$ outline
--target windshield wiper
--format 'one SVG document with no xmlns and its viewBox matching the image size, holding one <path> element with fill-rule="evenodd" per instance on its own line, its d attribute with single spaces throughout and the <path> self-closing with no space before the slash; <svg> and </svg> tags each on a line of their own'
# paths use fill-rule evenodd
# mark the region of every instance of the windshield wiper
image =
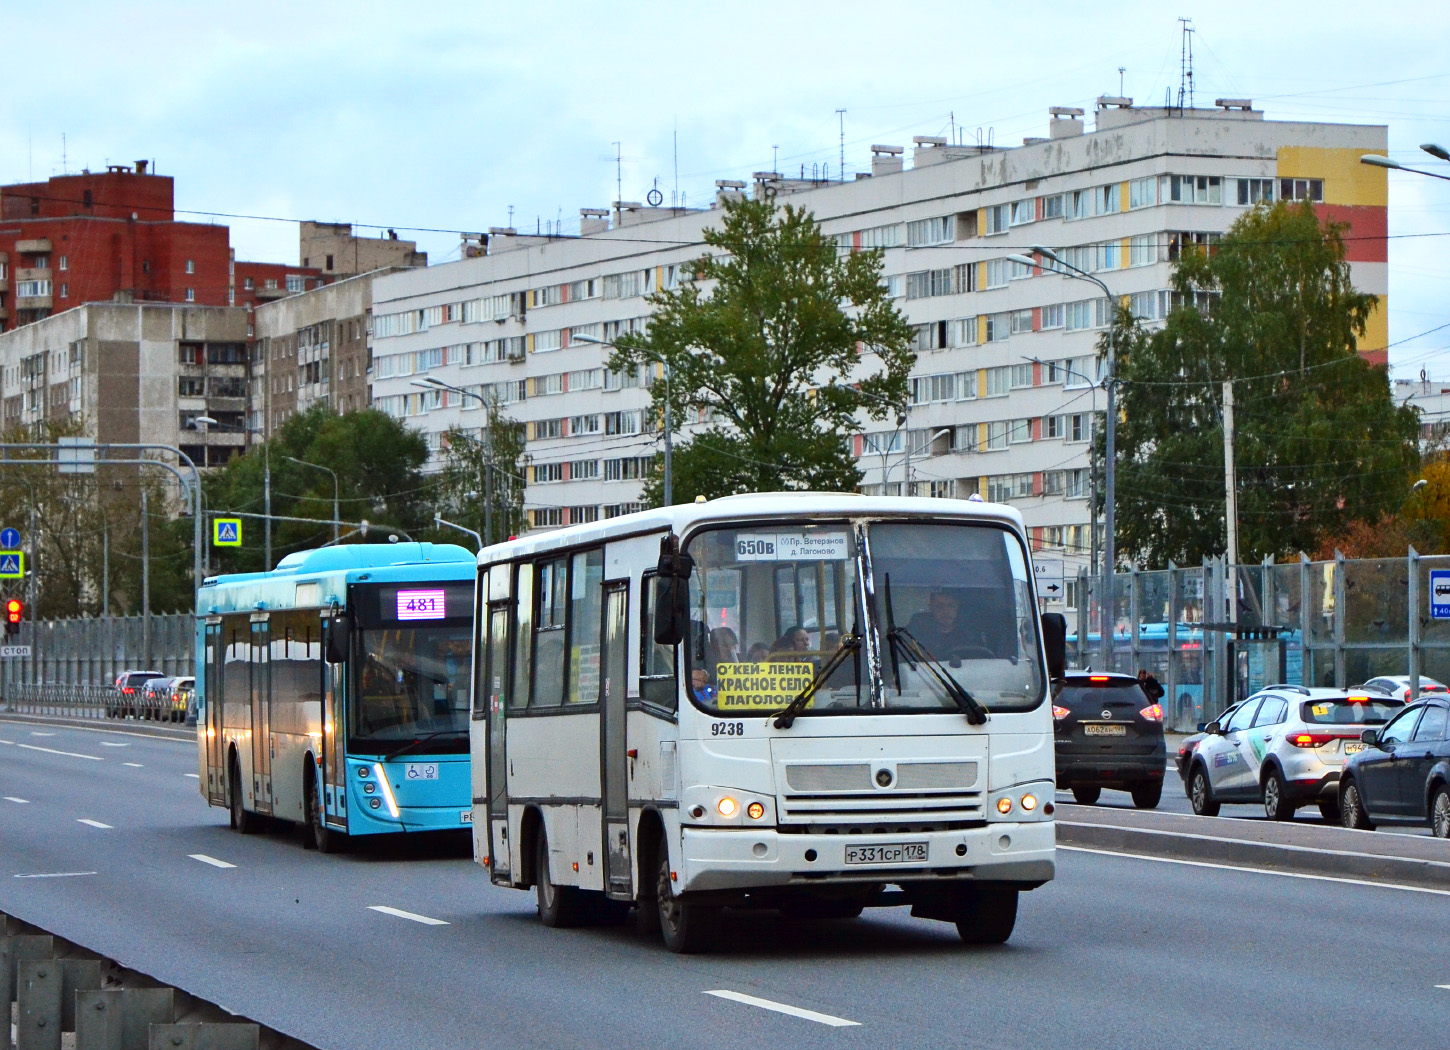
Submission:
<svg viewBox="0 0 1450 1050">
<path fill-rule="evenodd" d="M 823 683 L 835 672 L 848 656 L 860 648 L 862 639 L 856 633 L 843 637 L 836 652 L 816 673 L 804 689 L 791 701 L 789 705 L 776 715 L 773 724 L 776 729 L 789 729 L 799 714 L 810 701 Z"/>
<path fill-rule="evenodd" d="M 416 738 L 383 756 L 387 760 L 391 760 L 417 749 L 420 745 L 443 736 L 465 736 L 463 732 L 457 729 L 448 729 L 432 732 Z"/>
<path fill-rule="evenodd" d="M 988 710 L 978 701 L 952 676 L 945 671 L 939 659 L 932 655 L 906 628 L 898 627 L 888 633 L 888 639 L 894 646 L 901 645 L 912 662 L 922 664 L 940 684 L 947 694 L 964 712 L 969 723 L 975 725 L 984 725 L 988 717 Z"/>
</svg>

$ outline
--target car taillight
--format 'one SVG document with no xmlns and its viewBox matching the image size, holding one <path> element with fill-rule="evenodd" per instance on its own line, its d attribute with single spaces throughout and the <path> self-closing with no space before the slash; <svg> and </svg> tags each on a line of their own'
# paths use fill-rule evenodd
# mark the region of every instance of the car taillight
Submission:
<svg viewBox="0 0 1450 1050">
<path fill-rule="evenodd" d="M 1052 712 L 1054 720 L 1062 720 L 1068 718 L 1071 712 L 1068 708 L 1053 705 Z"/>
<path fill-rule="evenodd" d="M 1094 675 L 1089 677 L 1089 681 L 1093 683 L 1105 683 L 1111 681 L 1110 676 L 1104 675 Z"/>
<path fill-rule="evenodd" d="M 1302 748 L 1316 748 L 1336 740 L 1349 739 L 1358 739 L 1354 734 L 1332 733 L 1299 733 L 1288 736 L 1287 742 L 1294 746 Z"/>
<path fill-rule="evenodd" d="M 1163 711 L 1161 705 L 1155 703 L 1140 710 L 1139 715 L 1145 719 L 1150 721 L 1163 722 Z"/>
<path fill-rule="evenodd" d="M 130 687 L 124 687 L 122 690 L 123 694 L 130 695 L 134 693 L 134 689 Z"/>
</svg>

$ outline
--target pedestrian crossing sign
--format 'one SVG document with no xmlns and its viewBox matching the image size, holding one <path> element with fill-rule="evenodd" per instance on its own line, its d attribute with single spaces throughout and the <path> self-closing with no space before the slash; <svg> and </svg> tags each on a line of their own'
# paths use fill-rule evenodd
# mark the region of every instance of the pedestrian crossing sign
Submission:
<svg viewBox="0 0 1450 1050">
<path fill-rule="evenodd" d="M 14 579 L 23 578 L 25 573 L 24 563 L 25 559 L 24 551 L 5 550 L 0 552 L 0 579 Z"/>
<path fill-rule="evenodd" d="M 242 522 L 240 518 L 216 518 L 213 522 L 213 545 L 218 546 L 228 546 L 237 547 L 241 546 Z"/>
</svg>

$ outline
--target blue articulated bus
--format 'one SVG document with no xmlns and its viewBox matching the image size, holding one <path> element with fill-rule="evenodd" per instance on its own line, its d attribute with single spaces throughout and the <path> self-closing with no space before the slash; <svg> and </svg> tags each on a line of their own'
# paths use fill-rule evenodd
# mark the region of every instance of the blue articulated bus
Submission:
<svg viewBox="0 0 1450 1050">
<path fill-rule="evenodd" d="M 471 826 L 469 707 L 475 557 L 459 545 L 408 543 L 332 546 L 288 555 L 271 571 L 207 578 L 198 594 L 196 686 L 201 790 L 210 805 L 228 807 L 232 827 L 246 834 L 267 817 L 303 824 L 309 845 L 332 853 L 354 836 L 465 829 Z"/>
</svg>

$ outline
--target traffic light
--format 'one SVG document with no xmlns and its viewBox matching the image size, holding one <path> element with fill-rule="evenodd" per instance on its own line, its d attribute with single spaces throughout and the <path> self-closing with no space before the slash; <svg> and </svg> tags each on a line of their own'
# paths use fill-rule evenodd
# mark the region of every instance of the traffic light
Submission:
<svg viewBox="0 0 1450 1050">
<path fill-rule="evenodd" d="M 20 599 L 12 598 L 5 602 L 5 633 L 12 636 L 18 634 L 24 613 L 24 604 Z"/>
</svg>

